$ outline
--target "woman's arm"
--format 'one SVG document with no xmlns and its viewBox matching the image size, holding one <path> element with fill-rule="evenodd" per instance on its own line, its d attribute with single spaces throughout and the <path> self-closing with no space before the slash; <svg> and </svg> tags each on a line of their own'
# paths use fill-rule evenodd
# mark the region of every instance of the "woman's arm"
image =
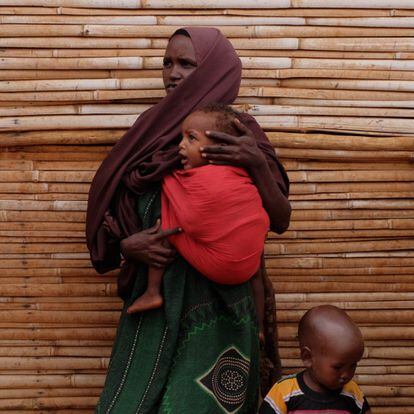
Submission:
<svg viewBox="0 0 414 414">
<path fill-rule="evenodd" d="M 279 186 L 275 184 L 273 178 L 274 176 L 265 158 L 264 158 L 263 162 L 249 168 L 248 169 L 254 183 L 258 189 L 264 207 L 269 216 L 271 224 L 270 226 L 272 230 L 280 234 L 287 230 L 290 221 L 291 211 L 290 203 L 287 198 L 282 192 Z"/>
<path fill-rule="evenodd" d="M 276 175 L 281 175 L 277 168 L 276 164 L 273 165 L 274 172 L 266 157 L 259 147 L 252 131 L 237 119 L 233 122 L 242 135 L 237 137 L 224 133 L 216 131 L 206 131 L 206 134 L 215 140 L 219 141 L 222 144 L 210 145 L 200 148 L 202 156 L 212 164 L 224 164 L 243 167 L 248 171 L 259 192 L 265 209 L 269 216 L 271 224 L 271 230 L 281 234 L 288 228 L 291 212 L 290 204 L 286 195 L 287 190 L 281 187 L 275 179 Z"/>
</svg>

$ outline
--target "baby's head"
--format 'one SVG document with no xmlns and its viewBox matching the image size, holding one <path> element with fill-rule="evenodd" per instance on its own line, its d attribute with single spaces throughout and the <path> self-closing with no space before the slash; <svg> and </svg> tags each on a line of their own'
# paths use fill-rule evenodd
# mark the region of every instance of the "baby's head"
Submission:
<svg viewBox="0 0 414 414">
<path fill-rule="evenodd" d="M 182 139 L 179 145 L 179 152 L 182 159 L 183 169 L 189 169 L 199 167 L 208 163 L 201 155 L 200 151 L 200 147 L 217 143 L 206 135 L 204 131 L 218 131 L 226 133 L 230 135 L 239 135 L 238 131 L 234 125 L 233 121 L 237 114 L 231 107 L 222 104 L 214 103 L 198 109 L 185 118 L 182 124 Z"/>
<path fill-rule="evenodd" d="M 310 388 L 318 392 L 323 392 L 329 390 L 339 390 L 353 378 L 358 363 L 362 357 L 364 350 L 364 344 L 361 332 L 357 326 L 343 310 L 331 305 L 322 305 L 311 309 L 300 319 L 298 334 L 302 360 L 306 368 L 305 381 Z"/>
</svg>

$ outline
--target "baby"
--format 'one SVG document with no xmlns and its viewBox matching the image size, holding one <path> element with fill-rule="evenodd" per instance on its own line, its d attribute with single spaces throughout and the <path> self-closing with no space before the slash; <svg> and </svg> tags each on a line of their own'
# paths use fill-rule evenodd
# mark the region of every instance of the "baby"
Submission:
<svg viewBox="0 0 414 414">
<path fill-rule="evenodd" d="M 243 168 L 221 165 L 211 165 L 202 156 L 199 148 L 216 142 L 205 135 L 206 130 L 218 130 L 233 135 L 240 135 L 233 123 L 237 114 L 229 107 L 217 104 L 211 104 L 192 113 L 182 123 L 182 140 L 179 145 L 179 151 L 184 169 L 175 171 L 164 178 L 162 196 L 162 222 L 163 228 L 181 227 L 183 232 L 168 239 L 183 257 L 202 274 L 215 282 L 225 284 L 240 284 L 250 279 L 257 310 L 260 328 L 262 325 L 264 309 L 264 294 L 261 276 L 258 271 L 266 237 L 269 226 L 269 219 L 262 205 L 261 198 L 248 173 Z M 164 269 L 150 267 L 148 275 L 148 286 L 146 292 L 132 303 L 126 312 L 134 313 L 162 306 L 161 283 Z"/>
<path fill-rule="evenodd" d="M 309 413 L 332 413 L 371 414 L 370 408 L 362 392 L 356 383 L 352 380 L 358 363 L 362 357 L 364 350 L 364 344 L 361 332 L 357 326 L 343 310 L 331 305 L 321 305 L 307 311 L 300 321 L 298 332 L 301 356 L 306 370 L 284 378 L 275 384 L 265 398 L 259 412 L 260 414 Z"/>
</svg>

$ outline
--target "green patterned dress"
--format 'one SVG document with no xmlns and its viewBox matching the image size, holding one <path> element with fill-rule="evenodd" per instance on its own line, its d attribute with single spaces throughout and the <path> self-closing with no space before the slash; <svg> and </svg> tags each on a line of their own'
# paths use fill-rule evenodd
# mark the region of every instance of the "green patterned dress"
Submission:
<svg viewBox="0 0 414 414">
<path fill-rule="evenodd" d="M 131 299 L 126 302 L 120 320 L 105 384 L 96 410 L 97 414 L 143 414 L 147 413 L 176 414 L 255 413 L 257 409 L 259 386 L 259 349 L 257 319 L 249 282 L 234 286 L 219 285 L 210 281 L 179 257 L 166 269 L 163 280 L 164 307 L 158 309 L 129 316 L 125 309 L 146 289 L 147 267 L 143 265 L 139 268 Z M 151 227 L 160 215 L 160 192 L 159 188 L 139 198 L 138 209 L 144 228 Z"/>
</svg>

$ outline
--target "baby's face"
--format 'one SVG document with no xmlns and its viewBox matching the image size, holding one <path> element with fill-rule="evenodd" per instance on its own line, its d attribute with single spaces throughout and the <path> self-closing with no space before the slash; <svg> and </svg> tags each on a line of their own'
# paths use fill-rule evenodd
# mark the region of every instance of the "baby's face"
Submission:
<svg viewBox="0 0 414 414">
<path fill-rule="evenodd" d="M 215 143 L 204 134 L 206 130 L 215 130 L 215 118 L 214 114 L 198 112 L 194 112 L 185 119 L 182 125 L 182 133 L 183 137 L 179 145 L 179 153 L 182 159 L 183 169 L 190 169 L 199 167 L 208 163 L 201 155 L 200 147 Z"/>
<path fill-rule="evenodd" d="M 339 390 L 353 378 L 358 363 L 362 357 L 364 349 L 363 344 L 357 344 L 343 347 L 330 344 L 320 345 L 320 349 L 312 353 L 312 366 L 309 371 L 312 384 L 311 388 L 318 392 L 322 392 L 328 390 Z"/>
</svg>

